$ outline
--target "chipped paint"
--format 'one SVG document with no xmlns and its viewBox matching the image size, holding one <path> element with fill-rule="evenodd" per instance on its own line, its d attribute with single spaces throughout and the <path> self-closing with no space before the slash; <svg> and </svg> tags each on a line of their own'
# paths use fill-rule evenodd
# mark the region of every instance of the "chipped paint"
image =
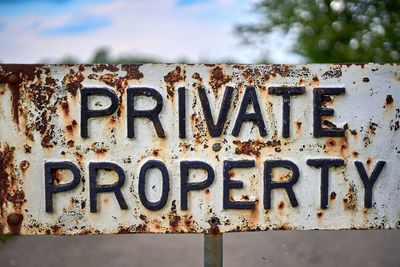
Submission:
<svg viewBox="0 0 400 267">
<path fill-rule="evenodd" d="M 400 177 L 397 168 L 400 164 L 400 103 L 399 64 L 226 65 L 214 64 L 200 65 L 151 64 L 139 65 L 0 65 L 0 228 L 1 234 L 57 234 L 74 235 L 124 233 L 217 233 L 241 231 L 334 229 L 381 229 L 400 228 Z M 89 176 L 89 163 L 106 162 L 117 164 L 125 172 L 125 181 L 121 189 L 127 208 L 122 210 L 113 192 L 97 194 L 97 212 L 91 212 Z M 146 118 L 134 118 L 135 137 L 127 138 L 128 88 L 154 88 L 162 96 L 162 107 L 157 124 Z M 68 161 L 76 166 L 81 176 L 79 183 L 72 190 L 53 194 L 53 212 L 46 212 L 44 166 L 45 162 L 55 162 Z M 273 160 L 286 160 L 295 163 L 299 170 L 298 181 L 292 186 L 298 205 L 294 206 L 285 189 L 272 189 L 271 194 L 271 208 L 265 209 L 265 163 Z M 86 88 L 109 88 L 116 94 L 116 110 L 107 116 L 95 117 L 88 119 L 88 138 L 81 138 L 81 92 Z M 187 195 L 187 209 L 182 209 L 180 161 L 201 161 L 210 165 L 215 173 L 214 182 L 200 190 L 189 191 Z M 256 122 L 243 122 L 236 137 L 232 134 L 247 86 L 254 87 L 267 134 L 262 135 Z M 148 160 L 156 160 L 165 164 L 169 177 L 169 188 L 165 205 L 156 211 L 145 207 L 159 200 L 162 193 L 160 171 L 148 169 L 145 191 L 147 202 L 143 202 L 139 195 L 139 172 Z M 334 116 L 323 115 L 320 119 L 322 129 L 344 130 L 343 136 L 315 137 L 313 92 L 332 87 L 345 87 L 345 94 L 321 95 L 321 109 L 334 109 Z M 224 208 L 224 188 L 223 169 L 226 161 L 252 160 L 254 167 L 232 168 L 228 173 L 229 181 L 242 181 L 243 188 L 233 186 L 227 191 L 229 202 L 251 204 L 244 208 L 238 209 Z M 307 165 L 307 159 L 343 159 L 344 166 L 329 168 L 329 176 L 326 209 L 321 208 L 321 169 Z M 379 161 L 387 162 L 372 188 L 372 201 L 370 209 L 364 206 L 365 189 L 354 161 L 361 161 L 369 177 Z M 304 86 L 304 94 L 290 96 L 289 137 L 282 137 L 284 97 L 270 93 L 267 88 L 286 88 Z M 219 127 L 217 122 L 227 86 L 234 88 L 220 136 L 211 135 L 209 127 Z M 72 182 L 72 172 L 58 169 L 53 174 L 52 187 Z M 108 108 L 111 102 L 106 96 L 89 97 L 88 106 L 91 110 Z M 283 168 L 274 168 L 271 175 L 274 182 L 290 182 L 293 172 Z M 179 106 L 183 104 L 178 88 L 185 88 L 185 137 L 180 137 Z M 203 110 L 204 98 L 200 99 L 198 88 L 205 88 L 214 124 L 207 124 Z M 114 171 L 99 170 L 98 184 L 111 184 L 119 179 Z M 135 99 L 138 109 L 152 109 L 157 101 L 141 94 Z M 203 184 L 207 172 L 193 168 L 189 174 L 189 183 Z M 166 133 L 164 137 L 158 135 L 155 130 Z M 246 113 L 254 112 L 253 104 Z"/>
</svg>

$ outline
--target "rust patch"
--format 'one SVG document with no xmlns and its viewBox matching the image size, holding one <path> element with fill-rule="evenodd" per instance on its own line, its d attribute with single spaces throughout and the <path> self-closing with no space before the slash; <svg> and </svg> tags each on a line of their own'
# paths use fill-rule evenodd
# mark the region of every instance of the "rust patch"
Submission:
<svg viewBox="0 0 400 267">
<path fill-rule="evenodd" d="M 298 135 L 301 131 L 302 126 L 302 122 L 298 121 L 296 121 L 295 124 L 296 130 L 296 132 Z"/>
<path fill-rule="evenodd" d="M 67 146 L 70 147 L 74 147 L 74 141 L 72 140 L 68 140 L 67 142 Z"/>
<path fill-rule="evenodd" d="M 220 66 L 216 66 L 216 67 L 210 70 L 210 79 L 209 84 L 212 88 L 215 95 L 218 95 L 218 89 L 219 89 L 225 84 L 231 81 L 232 79 L 230 76 L 225 74 Z"/>
<path fill-rule="evenodd" d="M 191 215 L 184 215 L 183 217 L 184 225 L 186 228 L 186 232 L 195 232 L 193 222 L 193 218 L 192 220 L 193 216 Z"/>
<path fill-rule="evenodd" d="M 394 101 L 392 95 L 387 95 L 386 98 L 386 102 L 385 100 L 386 106 L 387 106 L 391 105 L 393 102 Z"/>
<path fill-rule="evenodd" d="M 172 201 L 171 210 L 168 215 L 171 232 L 179 232 L 179 224 L 181 220 L 181 217 L 177 215 L 176 204 L 176 200 L 174 200 Z"/>
<path fill-rule="evenodd" d="M 95 72 L 101 72 L 105 70 L 112 72 L 116 72 L 119 71 L 118 67 L 114 66 L 116 65 L 106 64 L 97 64 L 91 69 Z M 84 70 L 79 70 L 82 71 Z"/>
<path fill-rule="evenodd" d="M 356 203 L 357 199 L 356 194 L 354 187 L 355 186 L 350 186 L 350 187 L 347 194 L 345 198 L 343 198 L 343 202 L 345 210 L 350 211 L 354 211 L 356 208 Z"/>
<path fill-rule="evenodd" d="M 12 108 L 13 120 L 18 126 L 19 122 L 19 109 L 20 105 L 21 89 L 24 85 L 24 80 L 34 81 L 35 77 L 40 78 L 41 70 L 37 71 L 37 67 L 41 65 L 34 65 L 12 64 L 8 64 L 6 65 L 1 65 L 0 74 L 0 84 L 8 84 L 8 87 L 11 92 L 12 98 Z"/>
<path fill-rule="evenodd" d="M 202 79 L 199 73 L 196 72 L 192 74 L 192 78 L 197 80 L 201 83 L 202 83 Z"/>
<path fill-rule="evenodd" d="M 64 77 L 63 82 L 62 80 L 63 85 L 70 94 L 75 97 L 78 90 L 81 90 L 82 86 L 81 82 L 85 79 L 81 72 L 75 72 L 75 71 L 71 69 L 69 73 Z"/>
<path fill-rule="evenodd" d="M 368 156 L 366 163 L 368 169 L 370 169 L 372 161 L 373 160 L 369 157 Z"/>
<path fill-rule="evenodd" d="M 14 213 L 11 214 L 7 216 L 7 223 L 10 230 L 10 234 L 16 235 L 20 233 L 20 231 L 23 219 L 23 215 Z"/>
<path fill-rule="evenodd" d="M 123 70 L 127 72 L 126 76 L 123 78 L 128 79 L 139 80 L 143 78 L 144 77 L 143 73 L 139 71 L 139 67 L 143 65 L 139 64 L 124 64 L 121 66 L 122 70 Z"/>
<path fill-rule="evenodd" d="M 54 85 L 52 86 L 48 86 L 46 85 L 44 86 L 40 84 L 36 83 L 35 84 L 31 84 L 27 89 L 27 94 L 29 99 L 31 99 L 38 110 L 43 110 L 47 107 L 49 106 L 51 98 L 55 91 Z"/>
<path fill-rule="evenodd" d="M 152 153 L 153 156 L 156 157 L 159 155 L 159 149 L 155 149 L 157 150 L 153 150 Z"/>
<path fill-rule="evenodd" d="M 378 127 L 378 124 L 371 122 L 368 127 L 369 128 L 369 132 L 374 135 L 375 135 L 376 128 Z"/>
<path fill-rule="evenodd" d="M 336 140 L 333 138 L 328 138 L 325 142 L 323 147 L 324 151 L 324 153 L 333 154 L 338 154 L 343 157 L 347 156 L 347 154 L 349 151 L 349 145 L 346 137 L 340 137 L 342 138 L 337 138 Z"/>
<path fill-rule="evenodd" d="M 369 82 L 369 78 L 368 77 L 364 77 L 362 81 L 365 83 L 368 83 Z"/>
<path fill-rule="evenodd" d="M 31 146 L 27 145 L 26 143 L 24 146 L 25 153 L 31 153 Z"/>
<path fill-rule="evenodd" d="M 250 155 L 252 154 L 256 156 L 260 156 L 260 150 L 261 150 L 266 147 L 278 147 L 282 144 L 280 140 L 275 140 L 264 142 L 260 140 L 251 140 L 244 142 L 242 142 L 238 140 L 234 140 L 232 143 L 236 145 L 235 153 L 238 154 L 243 154 Z"/>
<path fill-rule="evenodd" d="M 338 78 L 342 76 L 342 71 L 340 67 L 335 67 L 337 68 L 330 68 L 330 70 L 325 72 L 326 73 L 322 74 L 322 78 L 324 79 L 333 78 Z"/>
<path fill-rule="evenodd" d="M 19 189 L 19 186 L 17 182 L 17 179 L 14 168 L 15 167 L 14 158 L 14 150 L 16 149 L 6 144 L 2 152 L 1 150 L 0 152 L 0 206 L 1 214 L 5 214 L 4 213 L 5 208 L 11 205 L 13 209 L 18 212 L 21 210 L 23 205 L 25 201 L 25 195 L 23 191 Z"/>
<path fill-rule="evenodd" d="M 257 198 L 254 203 L 254 205 L 252 209 L 251 210 L 250 216 L 249 217 L 251 222 L 256 222 L 258 221 L 259 213 L 259 207 L 258 209 L 259 202 Z M 247 197 L 247 201 L 249 198 L 250 197 Z"/>
<path fill-rule="evenodd" d="M 220 219 L 217 217 L 210 217 L 212 218 L 208 221 L 211 227 L 210 226 L 209 233 L 214 234 L 218 234 L 220 231 L 218 225 L 221 225 Z"/>
<path fill-rule="evenodd" d="M 321 98 L 321 102 L 322 106 L 326 107 L 328 102 L 330 104 L 334 103 L 333 102 L 333 99 L 328 95 L 322 95 Z"/>
<path fill-rule="evenodd" d="M 21 161 L 20 165 L 20 169 L 24 172 L 25 171 L 29 168 L 30 164 L 27 160 L 22 160 L 24 161 Z"/>
<path fill-rule="evenodd" d="M 175 83 L 186 79 L 186 71 L 179 66 L 176 66 L 175 70 L 169 72 L 168 74 L 164 76 L 164 81 L 166 82 L 167 86 L 168 99 L 169 97 L 173 98 L 174 97 Z"/>
<path fill-rule="evenodd" d="M 336 199 L 336 195 L 337 197 L 336 192 L 333 191 L 332 193 L 331 191 L 330 198 L 332 200 Z"/>
</svg>

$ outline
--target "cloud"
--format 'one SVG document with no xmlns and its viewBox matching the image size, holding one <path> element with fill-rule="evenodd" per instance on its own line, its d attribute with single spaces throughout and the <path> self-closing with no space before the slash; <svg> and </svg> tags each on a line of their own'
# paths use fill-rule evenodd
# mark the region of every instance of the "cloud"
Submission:
<svg viewBox="0 0 400 267">
<path fill-rule="evenodd" d="M 111 25 L 111 22 L 108 18 L 92 16 L 90 17 L 79 18 L 78 20 L 72 20 L 63 25 L 59 27 L 51 28 L 41 31 L 41 34 L 49 36 L 66 35 L 81 34 L 91 32 Z"/>
</svg>

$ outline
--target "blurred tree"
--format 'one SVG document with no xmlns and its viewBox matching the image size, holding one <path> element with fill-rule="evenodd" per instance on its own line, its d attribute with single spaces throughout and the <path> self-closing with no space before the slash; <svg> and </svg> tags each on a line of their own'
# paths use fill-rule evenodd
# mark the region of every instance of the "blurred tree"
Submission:
<svg viewBox="0 0 400 267">
<path fill-rule="evenodd" d="M 98 64 L 99 63 L 112 63 L 110 58 L 109 56 L 109 52 L 107 48 L 99 48 L 95 53 L 90 63 Z"/>
<path fill-rule="evenodd" d="M 103 47 L 104 48 L 99 48 L 95 53 L 93 57 L 90 61 L 89 63 L 97 64 L 100 63 L 120 64 L 139 63 L 137 64 L 151 63 L 155 63 L 160 62 L 154 59 L 149 57 L 137 56 L 126 55 L 118 57 L 119 58 L 112 58 L 108 49 Z"/>
<path fill-rule="evenodd" d="M 62 58 L 59 62 L 59 64 L 77 64 L 79 60 L 78 61 L 75 57 L 71 56 L 66 56 Z"/>
<path fill-rule="evenodd" d="M 260 38 L 265 38 L 268 33 L 279 29 L 286 34 L 290 32 L 296 34 L 297 40 L 292 51 L 301 55 L 311 62 L 394 62 L 400 62 L 400 0 L 336 0 L 332 1 L 324 0 L 264 0 L 255 4 L 255 12 L 260 15 L 261 19 L 258 23 L 237 26 L 236 31 L 247 43 L 255 42 Z"/>
</svg>

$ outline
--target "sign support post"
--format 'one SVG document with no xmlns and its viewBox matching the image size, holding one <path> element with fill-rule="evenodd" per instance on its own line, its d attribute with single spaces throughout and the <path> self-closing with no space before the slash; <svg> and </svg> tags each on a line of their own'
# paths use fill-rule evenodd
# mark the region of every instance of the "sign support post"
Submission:
<svg viewBox="0 0 400 267">
<path fill-rule="evenodd" d="M 204 267 L 218 267 L 216 266 L 222 267 L 223 265 L 223 235 L 222 233 L 218 233 L 216 234 L 204 234 Z"/>
</svg>

